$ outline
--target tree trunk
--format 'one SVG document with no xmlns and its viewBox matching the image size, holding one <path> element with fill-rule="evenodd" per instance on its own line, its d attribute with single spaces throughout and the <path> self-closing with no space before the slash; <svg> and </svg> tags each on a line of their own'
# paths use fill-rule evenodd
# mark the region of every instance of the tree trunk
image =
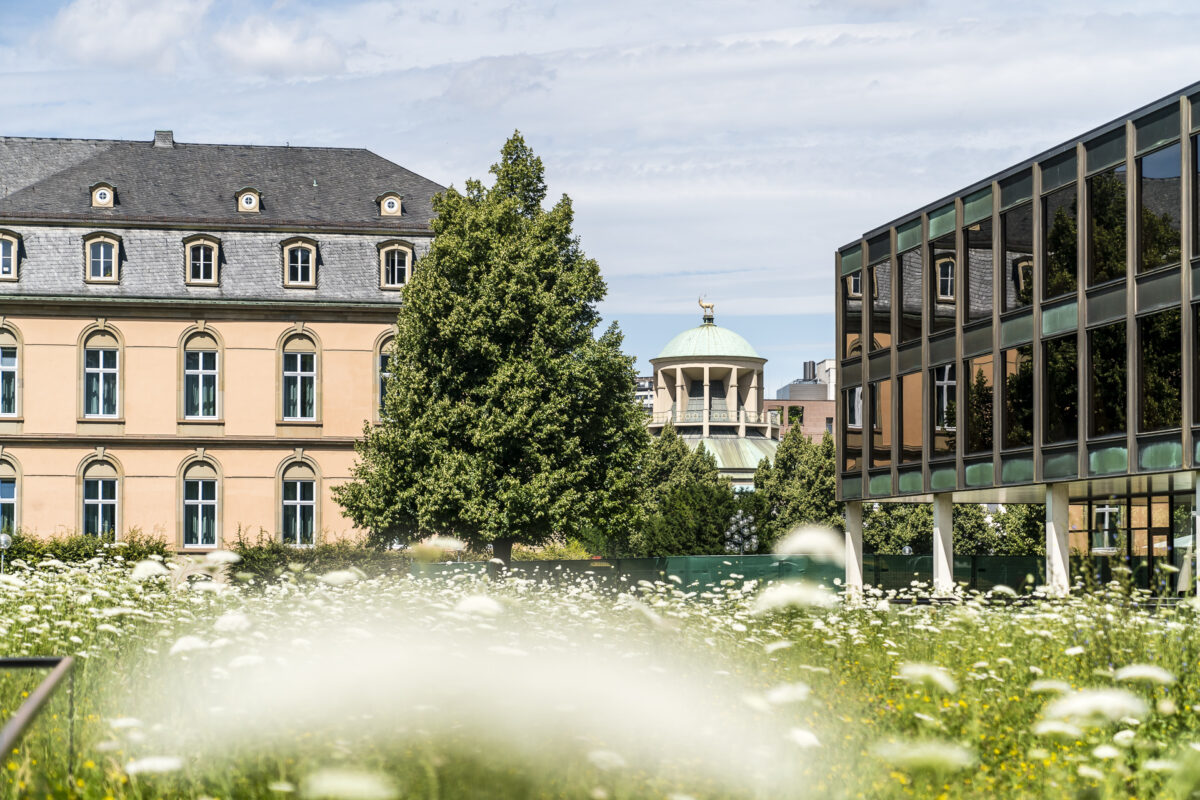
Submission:
<svg viewBox="0 0 1200 800">
<path fill-rule="evenodd" d="M 504 539 L 497 539 L 492 542 L 493 552 L 493 558 L 498 559 L 503 562 L 506 567 L 510 565 L 514 540 L 509 537 Z"/>
</svg>

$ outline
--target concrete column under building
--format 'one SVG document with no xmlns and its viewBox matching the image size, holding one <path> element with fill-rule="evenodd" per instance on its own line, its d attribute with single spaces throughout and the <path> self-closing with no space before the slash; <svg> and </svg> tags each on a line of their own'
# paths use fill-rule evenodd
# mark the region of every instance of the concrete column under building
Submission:
<svg viewBox="0 0 1200 800">
<path fill-rule="evenodd" d="M 730 368 L 730 372 L 726 389 L 726 406 L 728 412 L 732 412 L 735 416 L 731 417 L 727 417 L 727 420 L 736 420 L 738 409 L 738 388 L 737 384 L 738 376 L 738 368 L 735 366 Z"/>
<path fill-rule="evenodd" d="M 710 385 L 710 367 L 706 364 L 703 368 L 703 399 L 702 434 L 706 439 L 710 433 L 709 423 L 710 421 L 710 406 L 711 402 Z"/>
<path fill-rule="evenodd" d="M 948 593 L 954 588 L 953 569 L 953 508 L 951 496 L 948 492 L 934 495 L 933 504 L 933 586 L 935 593 Z"/>
<path fill-rule="evenodd" d="M 848 594 L 861 595 L 863 587 L 863 546 L 862 542 L 863 528 L 863 516 L 862 503 L 858 501 L 848 501 L 846 505 L 845 520 L 845 577 L 844 582 Z"/>
<path fill-rule="evenodd" d="M 1070 589 L 1069 544 L 1069 500 L 1067 483 L 1052 484 L 1047 488 L 1045 518 L 1046 580 L 1047 590 L 1050 594 L 1059 596 L 1068 594 Z"/>
<path fill-rule="evenodd" d="M 683 421 L 683 417 L 682 412 L 686 410 L 687 405 L 684 378 L 682 366 L 675 369 L 676 375 L 676 388 L 675 413 L 673 416 L 673 424 L 677 425 Z"/>
</svg>

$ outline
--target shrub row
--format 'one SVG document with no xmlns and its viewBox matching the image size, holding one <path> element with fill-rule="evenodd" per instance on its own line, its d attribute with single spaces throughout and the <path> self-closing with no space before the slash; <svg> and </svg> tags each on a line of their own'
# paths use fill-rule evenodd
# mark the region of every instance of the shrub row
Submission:
<svg viewBox="0 0 1200 800">
<path fill-rule="evenodd" d="M 317 575 L 336 570 L 358 569 L 371 578 L 390 571 L 407 573 L 412 559 L 401 551 L 376 549 L 354 541 L 338 541 L 305 548 L 298 548 L 281 542 L 262 529 L 253 537 L 240 529 L 230 549 L 241 557 L 241 561 L 232 566 L 231 573 L 252 577 L 258 582 L 272 583 L 288 572 L 305 572 Z"/>
<path fill-rule="evenodd" d="M 143 533 L 139 528 L 132 528 L 117 540 L 111 535 L 100 537 L 80 534 L 44 538 L 19 530 L 12 535 L 12 543 L 6 554 L 6 560 L 22 559 L 31 564 L 35 564 L 46 558 L 55 558 L 64 562 L 82 562 L 98 557 L 108 559 L 120 558 L 131 563 L 142 560 L 151 555 L 166 557 L 171 553 L 163 537 Z"/>
</svg>

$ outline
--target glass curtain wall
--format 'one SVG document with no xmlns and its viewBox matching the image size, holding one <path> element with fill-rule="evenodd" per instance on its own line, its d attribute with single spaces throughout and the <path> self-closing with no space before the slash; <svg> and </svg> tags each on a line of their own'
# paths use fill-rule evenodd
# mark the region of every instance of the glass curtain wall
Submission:
<svg viewBox="0 0 1200 800">
<path fill-rule="evenodd" d="M 932 421 L 933 434 L 932 439 L 932 457 L 954 456 L 956 447 L 956 395 L 957 385 L 955 364 L 947 364 L 931 369 Z"/>
<path fill-rule="evenodd" d="M 969 383 L 965 386 L 967 454 L 990 452 L 993 446 L 993 370 L 994 364 L 992 354 L 969 359 L 966 363 Z"/>
<path fill-rule="evenodd" d="M 842 277 L 843 289 L 843 302 L 844 336 L 842 358 L 849 358 L 861 355 L 861 342 L 863 323 L 861 287 L 861 271 L 857 271 Z"/>
<path fill-rule="evenodd" d="M 1089 433 L 1094 438 L 1124 433 L 1126 429 L 1126 325 L 1124 321 L 1089 331 L 1091 415 Z"/>
<path fill-rule="evenodd" d="M 1043 222 L 1044 280 L 1043 299 L 1050 299 L 1069 294 L 1076 290 L 1078 242 L 1077 215 L 1077 186 L 1073 183 L 1046 195 L 1043 201 Z"/>
<path fill-rule="evenodd" d="M 1004 351 L 1004 380 L 1002 391 L 1004 405 L 1002 427 L 1004 440 L 1003 447 L 1009 449 L 1033 447 L 1033 344 L 1028 344 Z"/>
<path fill-rule="evenodd" d="M 924 267 L 921 248 L 916 248 L 899 254 L 899 294 L 901 307 L 900 330 L 900 342 L 904 343 L 919 339 L 921 334 L 922 304 L 922 282 Z"/>
<path fill-rule="evenodd" d="M 871 406 L 872 428 L 871 467 L 881 467 L 890 466 L 892 459 L 892 423 L 891 419 L 892 401 L 891 379 L 885 379 L 871 384 Z"/>
<path fill-rule="evenodd" d="M 957 273 L 957 262 L 955 236 L 951 234 L 931 242 L 931 249 L 933 264 L 931 279 L 931 306 L 933 310 L 931 324 L 931 334 L 954 329 L 956 324 L 955 296 Z"/>
<path fill-rule="evenodd" d="M 891 346 L 891 294 L 892 290 L 891 281 L 892 270 L 890 262 L 885 261 L 869 267 L 872 297 L 871 304 L 872 313 L 871 322 L 871 351 L 885 349 Z"/>
<path fill-rule="evenodd" d="M 1074 442 L 1078 437 L 1078 350 L 1075 335 L 1044 341 L 1045 371 L 1043 414 L 1043 439 L 1045 443 Z"/>
<path fill-rule="evenodd" d="M 1126 189 L 1127 178 L 1125 164 L 1087 178 L 1088 195 L 1089 285 L 1097 285 L 1124 277 L 1126 273 Z"/>
<path fill-rule="evenodd" d="M 1139 198 L 1139 272 L 1180 263 L 1181 243 L 1180 221 L 1181 217 L 1181 149 L 1178 143 L 1141 157 L 1138 162 Z"/>
<path fill-rule="evenodd" d="M 964 228 L 964 239 L 966 254 L 967 279 L 966 294 L 966 321 L 991 320 L 993 310 L 993 228 L 991 219 L 987 219 Z"/>
<path fill-rule="evenodd" d="M 924 427 L 922 423 L 922 377 L 919 371 L 899 377 L 900 425 L 900 443 L 899 460 L 901 464 L 920 463 L 922 452 L 922 436 Z"/>
<path fill-rule="evenodd" d="M 1031 305 L 1033 293 L 1033 212 L 1031 203 L 1027 203 L 1004 213 L 1001 218 L 1003 249 L 1003 270 L 1004 292 L 1002 310 L 1006 312 L 1022 309 Z"/>
<path fill-rule="evenodd" d="M 1139 394 L 1139 430 L 1146 432 L 1182 427 L 1182 355 L 1181 312 L 1177 308 L 1138 319 L 1139 351 L 1141 362 Z"/>
</svg>

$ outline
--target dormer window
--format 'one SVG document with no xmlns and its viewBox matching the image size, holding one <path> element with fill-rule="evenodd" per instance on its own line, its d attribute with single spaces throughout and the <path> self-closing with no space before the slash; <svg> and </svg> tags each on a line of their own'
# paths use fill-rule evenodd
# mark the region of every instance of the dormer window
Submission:
<svg viewBox="0 0 1200 800">
<path fill-rule="evenodd" d="M 220 241 L 212 237 L 200 235 L 189 237 L 184 240 L 186 259 L 185 267 L 186 283 L 190 285 L 217 285 L 219 282 L 218 265 Z"/>
<path fill-rule="evenodd" d="M 0 280 L 14 281 L 18 280 L 19 237 L 14 232 L 0 230 Z"/>
<path fill-rule="evenodd" d="M 84 238 L 85 266 L 85 281 L 96 283 L 115 283 L 119 281 L 120 239 L 111 233 L 93 233 Z"/>
<path fill-rule="evenodd" d="M 296 237 L 283 242 L 284 282 L 285 287 L 310 288 L 315 288 L 316 284 L 317 250 L 317 244 L 315 240 L 302 237 Z"/>
<path fill-rule="evenodd" d="M 401 289 L 407 283 L 410 273 L 413 259 L 412 246 L 406 242 L 398 241 L 389 241 L 379 244 L 380 258 L 380 288 L 385 289 Z"/>
<path fill-rule="evenodd" d="M 394 192 L 388 192 L 377 198 L 381 216 L 401 216 L 402 212 L 403 196 Z"/>
<path fill-rule="evenodd" d="M 248 187 L 241 190 L 236 194 L 237 206 L 238 213 L 256 213 L 260 211 L 261 205 L 261 195 L 256 189 Z"/>
<path fill-rule="evenodd" d="M 106 182 L 101 182 L 90 186 L 91 200 L 91 206 L 95 208 L 113 208 L 115 204 L 115 188 L 110 184 Z"/>
</svg>

